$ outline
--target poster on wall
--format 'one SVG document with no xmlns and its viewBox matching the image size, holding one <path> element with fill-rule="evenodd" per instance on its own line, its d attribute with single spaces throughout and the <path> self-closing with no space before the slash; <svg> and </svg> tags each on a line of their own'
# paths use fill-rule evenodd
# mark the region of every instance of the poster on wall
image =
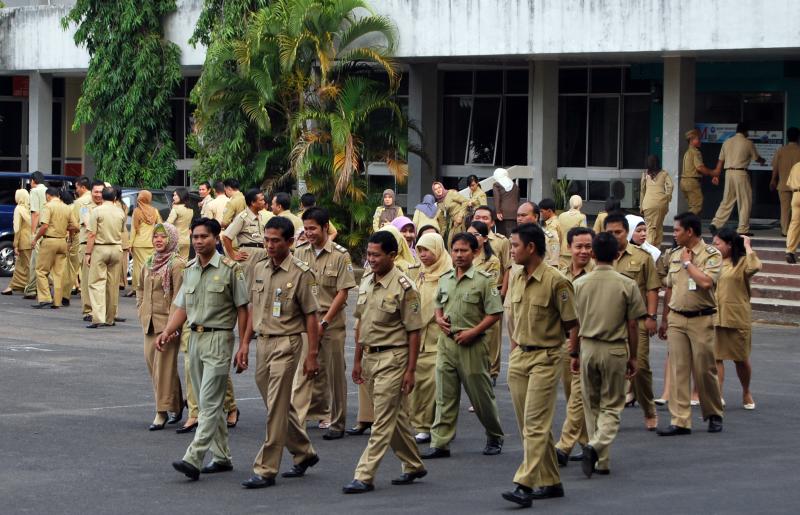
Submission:
<svg viewBox="0 0 800 515">
<path fill-rule="evenodd" d="M 762 166 L 755 162 L 752 162 L 747 169 L 754 170 L 764 170 L 771 171 L 771 162 L 778 148 L 782 147 L 783 141 L 783 131 L 749 131 L 748 138 L 754 142 L 756 149 L 761 156 L 766 160 L 766 164 Z M 736 131 L 736 124 L 726 123 L 697 123 L 697 128 L 700 132 L 701 143 L 721 144 L 726 140 L 735 135 Z"/>
</svg>

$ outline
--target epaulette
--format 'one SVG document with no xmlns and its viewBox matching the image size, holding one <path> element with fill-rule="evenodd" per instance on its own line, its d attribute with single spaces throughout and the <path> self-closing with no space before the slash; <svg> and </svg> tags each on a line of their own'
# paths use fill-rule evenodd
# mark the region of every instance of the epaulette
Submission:
<svg viewBox="0 0 800 515">
<path fill-rule="evenodd" d="M 481 273 L 480 274 L 488 278 L 492 278 L 494 276 L 488 272 L 482 270 L 477 272 Z"/>
<path fill-rule="evenodd" d="M 551 238 L 553 238 L 554 237 L 551 231 L 547 229 L 544 229 L 543 231 L 546 237 Z"/>
<path fill-rule="evenodd" d="M 300 244 L 295 246 L 295 250 L 303 248 L 310 245 L 310 243 L 309 241 L 305 241 Z"/>
<path fill-rule="evenodd" d="M 403 288 L 406 291 L 412 288 L 412 284 L 411 283 L 407 277 L 403 275 L 401 275 L 398 280 L 400 284 Z"/>
<path fill-rule="evenodd" d="M 706 250 L 707 253 L 712 254 L 720 254 L 720 251 L 715 247 L 711 245 L 707 245 L 705 250 Z"/>
<path fill-rule="evenodd" d="M 188 267 L 193 266 L 195 265 L 197 261 L 197 257 L 195 257 L 187 262 L 186 266 Z"/>
<path fill-rule="evenodd" d="M 309 265 L 305 262 L 298 258 L 294 256 L 292 256 L 295 264 L 304 271 L 309 271 L 310 269 Z"/>
<path fill-rule="evenodd" d="M 233 268 L 237 263 L 237 262 L 227 257 L 223 257 L 222 260 L 223 263 L 227 266 L 231 268 Z"/>
<path fill-rule="evenodd" d="M 416 269 L 421 267 L 421 264 L 418 264 L 414 263 L 416 264 L 411 264 L 406 268 L 409 270 Z"/>
<path fill-rule="evenodd" d="M 670 257 L 677 252 L 681 251 L 684 248 L 681 246 L 676 246 L 676 247 L 669 249 L 665 252 L 666 255 Z"/>
<path fill-rule="evenodd" d="M 347 249 L 340 245 L 334 242 L 333 243 L 333 247 L 338 251 L 342 253 L 347 253 Z"/>
<path fill-rule="evenodd" d="M 499 233 L 495 232 L 494 234 L 496 238 L 503 240 L 508 238 L 507 237 L 501 233 Z"/>
<path fill-rule="evenodd" d="M 243 220 L 247 218 L 247 211 L 245 210 L 246 211 L 242 211 L 235 216 L 237 216 L 243 219 Z"/>
</svg>

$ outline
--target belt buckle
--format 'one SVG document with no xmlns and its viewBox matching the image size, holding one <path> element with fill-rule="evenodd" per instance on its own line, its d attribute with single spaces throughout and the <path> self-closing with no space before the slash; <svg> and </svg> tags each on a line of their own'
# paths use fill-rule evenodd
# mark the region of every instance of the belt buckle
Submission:
<svg viewBox="0 0 800 515">
<path fill-rule="evenodd" d="M 204 326 L 200 325 L 197 325 L 195 328 L 195 332 L 201 333 L 205 332 L 205 330 Z"/>
</svg>

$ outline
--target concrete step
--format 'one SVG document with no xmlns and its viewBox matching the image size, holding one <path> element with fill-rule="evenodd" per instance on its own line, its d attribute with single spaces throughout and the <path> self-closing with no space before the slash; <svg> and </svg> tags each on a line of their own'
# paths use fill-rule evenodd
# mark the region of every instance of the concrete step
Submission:
<svg viewBox="0 0 800 515">
<path fill-rule="evenodd" d="M 786 238 L 779 235 L 769 234 L 771 235 L 760 235 L 758 231 L 754 231 L 754 235 L 752 239 L 753 247 L 758 252 L 759 249 L 785 249 L 786 243 Z M 664 244 L 668 247 L 673 243 L 673 236 L 672 232 L 664 232 Z M 705 240 L 709 243 L 711 242 L 711 237 L 709 233 L 704 233 L 703 236 Z"/>
<path fill-rule="evenodd" d="M 762 270 L 764 273 L 777 274 L 782 274 L 800 276 L 800 265 L 787 263 L 783 260 L 768 260 L 762 259 Z"/>
<path fill-rule="evenodd" d="M 753 297 L 751 300 L 752 309 L 762 312 L 773 313 L 787 314 L 800 316 L 800 301 L 796 300 L 773 299 L 757 298 Z"/>
<path fill-rule="evenodd" d="M 800 288 L 796 287 L 757 285 L 752 285 L 751 289 L 753 298 L 759 298 L 767 300 L 789 300 L 800 301 Z"/>
<path fill-rule="evenodd" d="M 751 284 L 756 285 L 774 286 L 779 287 L 800 288 L 800 268 L 797 273 L 791 274 L 784 274 L 760 273 L 755 275 L 751 280 Z"/>
</svg>

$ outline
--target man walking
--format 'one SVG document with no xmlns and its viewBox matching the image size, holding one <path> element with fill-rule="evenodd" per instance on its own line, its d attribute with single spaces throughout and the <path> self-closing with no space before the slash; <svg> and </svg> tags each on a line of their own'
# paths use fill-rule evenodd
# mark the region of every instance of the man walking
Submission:
<svg viewBox="0 0 800 515">
<path fill-rule="evenodd" d="M 461 390 L 463 386 L 486 433 L 487 440 L 483 455 L 500 455 L 504 435 L 501 426 L 489 371 L 488 347 L 489 329 L 498 322 L 503 309 L 495 278 L 489 273 L 477 271 L 473 266 L 473 260 L 480 250 L 477 239 L 469 233 L 457 233 L 451 241 L 451 255 L 455 268 L 441 277 L 435 303 L 436 322 L 442 330 L 437 343 L 436 384 L 436 415 L 431 431 L 431 449 L 421 456 L 425 459 L 444 458 L 450 456 L 449 444 L 455 435 L 460 403 Z"/>
<path fill-rule="evenodd" d="M 89 269 L 88 282 L 90 301 L 92 312 L 92 323 L 86 327 L 91 329 L 114 325 L 119 299 L 119 283 L 122 252 L 122 236 L 125 229 L 126 215 L 114 202 L 116 195 L 113 188 L 107 187 L 102 190 L 103 203 L 92 211 L 88 228 L 88 236 L 84 262 Z"/>
<path fill-rule="evenodd" d="M 222 244 L 227 255 L 232 259 L 242 264 L 247 280 L 248 288 L 252 288 L 256 264 L 266 258 L 266 251 L 264 247 L 264 235 L 266 222 L 273 216 L 264 210 L 265 202 L 263 193 L 255 188 L 248 191 L 244 197 L 248 207 L 236 216 L 222 234 Z M 232 241 L 236 241 L 238 250 L 234 250 Z"/>
<path fill-rule="evenodd" d="M 692 129 L 685 134 L 688 143 L 688 147 L 683 157 L 682 170 L 679 186 L 687 201 L 689 211 L 699 216 L 702 214 L 703 198 L 701 183 L 702 176 L 715 177 L 719 175 L 715 171 L 705 166 L 700 149 L 701 144 L 700 133 L 697 129 Z"/>
<path fill-rule="evenodd" d="M 31 185 L 30 194 L 31 230 L 33 239 L 38 231 L 42 212 L 46 203 L 46 193 L 47 187 L 44 183 L 44 175 L 38 171 L 31 174 L 30 185 Z M 24 291 L 24 298 L 29 299 L 37 298 L 37 283 L 36 266 L 39 249 L 37 245 L 32 245 L 32 250 L 29 265 L 29 270 L 28 283 Z"/>
<path fill-rule="evenodd" d="M 38 309 L 49 306 L 55 310 L 60 307 L 64 298 L 63 281 L 68 248 L 66 239 L 68 235 L 76 231 L 78 223 L 70 207 L 62 202 L 59 196 L 59 191 L 55 188 L 47 188 L 46 193 L 47 202 L 41 213 L 40 224 L 32 242 L 33 248 L 41 241 L 36 268 L 37 302 L 32 307 Z M 51 274 L 53 279 L 53 296 L 51 297 L 48 278 Z"/>
<path fill-rule="evenodd" d="M 786 237 L 791 217 L 791 205 L 793 193 L 792 189 L 787 183 L 791 170 L 796 163 L 800 162 L 800 130 L 796 127 L 790 127 L 787 131 L 787 144 L 777 150 L 772 161 L 772 175 L 770 185 L 770 190 L 778 192 L 780 204 L 780 223 L 782 235 Z"/>
<path fill-rule="evenodd" d="M 570 341 L 571 368 L 574 374 L 580 372 L 584 408 L 589 439 L 583 453 L 582 470 L 588 478 L 594 473 L 608 474 L 610 446 L 619 430 L 620 416 L 625 404 L 625 379 L 635 376 L 638 332 L 637 321 L 645 316 L 646 312 L 637 284 L 631 279 L 614 270 L 612 265 L 618 254 L 618 242 L 612 234 L 602 233 L 595 238 L 592 246 L 597 265 L 594 271 L 574 281 L 579 330 L 578 334 L 572 333 Z"/>
</svg>

